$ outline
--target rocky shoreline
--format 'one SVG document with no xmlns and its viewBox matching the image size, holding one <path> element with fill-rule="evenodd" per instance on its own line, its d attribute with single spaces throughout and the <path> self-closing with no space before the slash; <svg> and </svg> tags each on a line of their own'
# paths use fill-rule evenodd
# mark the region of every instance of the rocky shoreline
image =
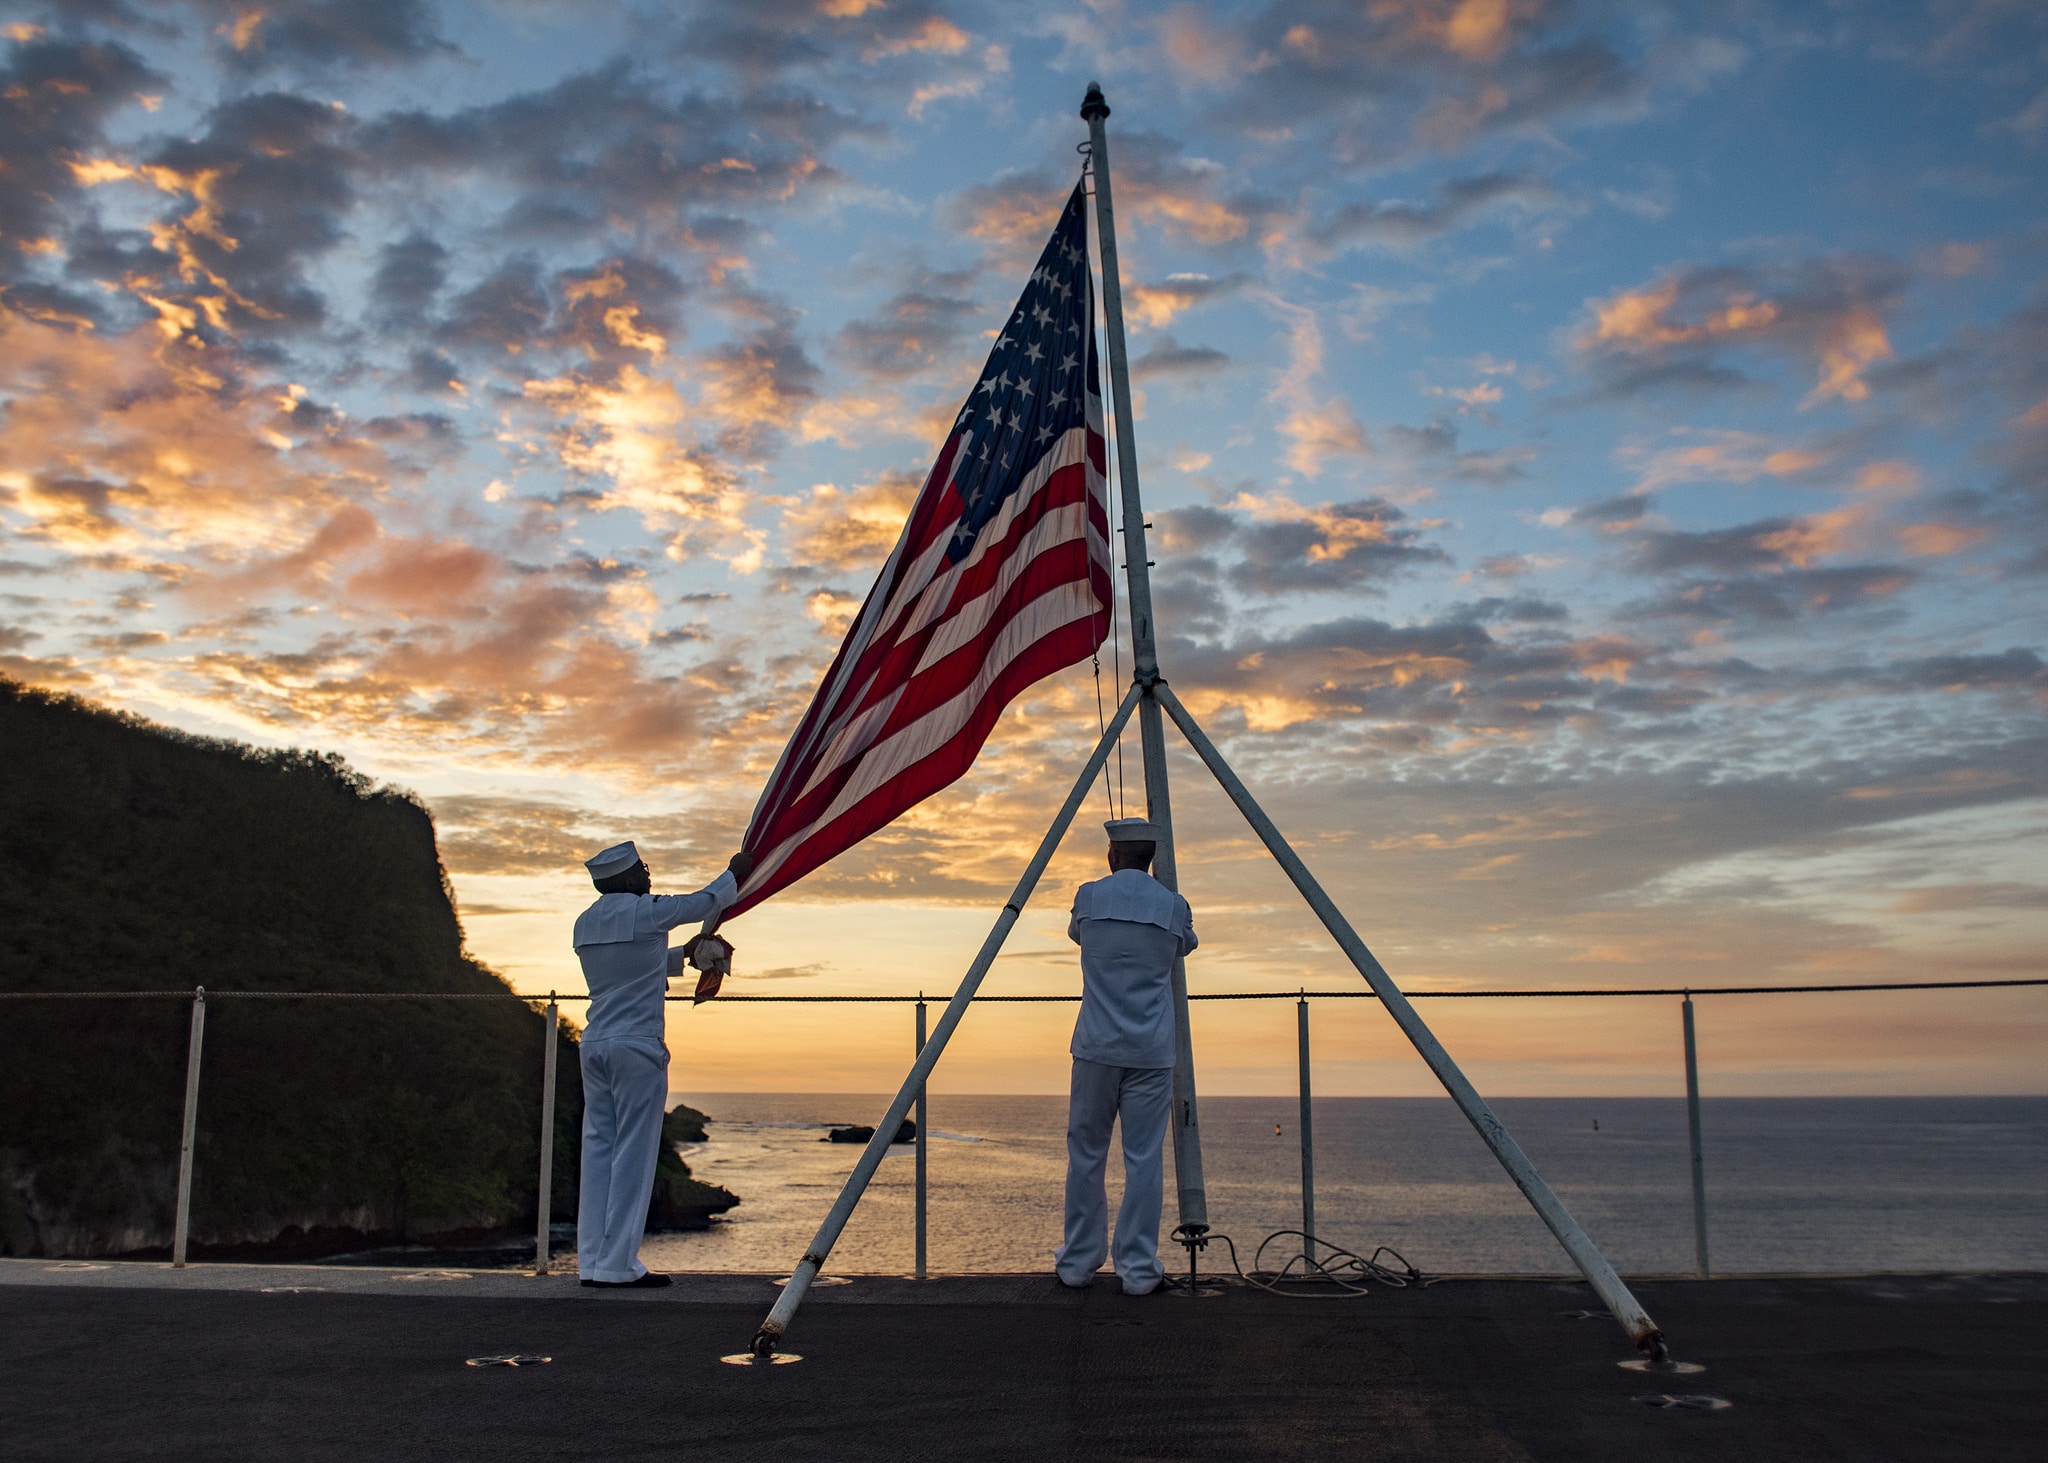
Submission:
<svg viewBox="0 0 2048 1463">
<path fill-rule="evenodd" d="M 361 1228 L 343 1223 L 284 1226 L 273 1239 L 224 1244 L 195 1241 L 187 1245 L 190 1260 L 221 1263 L 341 1263 L 486 1268 L 505 1268 L 532 1263 L 535 1251 L 534 1224 L 530 1216 L 522 1226 L 467 1228 L 425 1234 Z M 680 1104 L 666 1116 L 647 1228 L 649 1233 L 704 1231 L 715 1217 L 739 1205 L 741 1199 L 723 1187 L 696 1180 L 679 1152 L 681 1145 L 707 1142 L 707 1114 Z M 168 1244 L 109 1251 L 99 1250 L 67 1256 L 146 1261 L 170 1259 Z M 558 1246 L 573 1249 L 575 1224 L 556 1222 L 550 1225 Z"/>
</svg>

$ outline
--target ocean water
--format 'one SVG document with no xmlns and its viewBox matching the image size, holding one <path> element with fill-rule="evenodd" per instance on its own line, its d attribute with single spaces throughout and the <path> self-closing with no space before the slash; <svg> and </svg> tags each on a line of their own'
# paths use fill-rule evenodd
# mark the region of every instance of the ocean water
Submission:
<svg viewBox="0 0 2048 1463">
<path fill-rule="evenodd" d="M 1706 1099 L 1702 1133 L 1715 1274 L 2048 1269 L 2048 1098 Z M 1361 1253 L 1388 1244 L 1430 1274 L 1564 1273 L 1570 1262 L 1448 1099 L 1329 1098 L 1315 1102 L 1318 1237 Z M 695 1175 L 740 1194 L 744 1202 L 706 1233 L 649 1236 L 642 1260 L 663 1270 L 787 1273 L 805 1250 L 861 1149 L 822 1141 L 828 1125 L 876 1122 L 887 1103 L 881 1095 L 686 1094 L 682 1098 L 711 1115 L 710 1142 L 683 1150 Z M 1626 1274 L 1690 1273 L 1694 1260 L 1684 1101 L 1680 1099 L 1499 1099 L 1498 1114 L 1616 1267 Z M 1061 1225 L 1065 1098 L 933 1095 L 931 1104 L 929 1262 L 938 1273 L 1048 1270 Z M 1204 1098 L 1204 1153 L 1211 1226 L 1234 1237 L 1248 1269 L 1259 1238 L 1300 1224 L 1300 1158 L 1294 1098 Z M 827 1272 L 907 1274 L 913 1261 L 913 1149 L 894 1147 L 834 1252 Z M 1170 1150 L 1165 1229 L 1173 1226 Z M 1110 1163 L 1113 1208 L 1120 1159 Z"/>
</svg>

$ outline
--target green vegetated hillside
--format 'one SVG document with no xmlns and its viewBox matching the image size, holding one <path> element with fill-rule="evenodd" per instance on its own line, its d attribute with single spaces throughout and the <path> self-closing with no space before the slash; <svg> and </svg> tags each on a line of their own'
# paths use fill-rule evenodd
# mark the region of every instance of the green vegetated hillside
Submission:
<svg viewBox="0 0 2048 1463">
<path fill-rule="evenodd" d="M 337 756 L 198 738 L 0 678 L 0 991 L 435 992 L 503 995 L 505 983 L 467 955 L 426 810 L 408 793 L 374 786 Z M 474 1237 L 534 1222 L 544 1015 L 515 1001 L 209 999 L 192 1208 L 194 1255 L 257 1247 L 266 1253 L 328 1253 L 392 1240 Z M 163 1250 L 172 1230 L 191 1001 L 165 998 L 0 1000 L 0 1253 L 77 1256 Z M 581 1090 L 573 1033 L 563 1035 L 558 1063 L 553 1218 L 574 1217 Z M 672 1152 L 663 1164 L 653 1217 L 657 1226 L 694 1227 L 737 1200 L 693 1179 Z"/>
</svg>

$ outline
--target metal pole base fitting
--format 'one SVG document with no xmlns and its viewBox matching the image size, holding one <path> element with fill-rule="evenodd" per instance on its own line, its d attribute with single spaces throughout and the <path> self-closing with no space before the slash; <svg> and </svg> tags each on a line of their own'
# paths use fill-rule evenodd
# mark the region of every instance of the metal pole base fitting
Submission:
<svg viewBox="0 0 2048 1463">
<path fill-rule="evenodd" d="M 1209 1225 L 1187 1222 L 1178 1226 L 1170 1233 L 1170 1241 L 1182 1244 L 1188 1250 L 1189 1270 L 1186 1282 L 1175 1282 L 1176 1289 L 1190 1296 L 1219 1295 L 1223 1287 L 1220 1279 L 1204 1281 L 1198 1274 L 1198 1252 L 1206 1249 L 1209 1242 Z"/>
<path fill-rule="evenodd" d="M 1663 1375 L 1696 1374 L 1704 1372 L 1706 1368 L 1700 1364 L 1674 1360 L 1666 1356 L 1662 1358 L 1648 1357 L 1623 1360 L 1617 1364 L 1622 1369 L 1640 1373 Z"/>
<path fill-rule="evenodd" d="M 761 1354 L 750 1351 L 724 1355 L 718 1359 L 726 1365 L 746 1367 L 763 1367 L 793 1364 L 803 1360 L 800 1354 L 776 1352 Z"/>
</svg>

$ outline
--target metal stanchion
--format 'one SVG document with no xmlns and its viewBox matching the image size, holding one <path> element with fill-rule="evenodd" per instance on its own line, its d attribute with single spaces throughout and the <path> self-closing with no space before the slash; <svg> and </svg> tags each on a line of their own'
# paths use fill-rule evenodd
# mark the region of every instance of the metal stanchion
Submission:
<svg viewBox="0 0 2048 1463">
<path fill-rule="evenodd" d="M 175 1268 L 186 1267 L 189 1236 L 189 1216 L 196 1128 L 196 1119 L 206 1014 L 204 986 L 194 990 L 188 1045 L 188 1065 L 183 1115 L 179 1173 L 175 1213 L 172 1263 Z"/>
<path fill-rule="evenodd" d="M 1304 987 L 1297 1005 L 1298 1050 L 1299 1120 L 1301 1161 L 1301 1202 L 1304 1254 L 1312 1266 L 1316 1262 L 1313 1136 L 1309 1023 L 1309 1008 Z"/>
<path fill-rule="evenodd" d="M 552 1177 L 559 1028 L 557 994 L 551 990 L 547 1007 L 544 1047 L 536 1252 L 535 1277 L 548 1276 L 550 1267 L 552 1200 Z"/>
<path fill-rule="evenodd" d="M 928 1125 L 927 1086 L 921 1081 L 916 1093 L 914 1268 L 915 1279 L 927 1279 L 928 1193 L 927 1143 Z M 927 1040 L 927 1007 L 921 991 L 915 1010 L 915 1054 L 921 1054 Z"/>
<path fill-rule="evenodd" d="M 1703 1162 L 1700 1107 L 1693 1001 L 1688 990 L 1682 1002 L 1682 1018 L 1690 1143 L 1692 1189 L 1695 1232 L 1697 1273 L 1704 1278 L 1710 1275 L 1710 1267 Z"/>
</svg>

